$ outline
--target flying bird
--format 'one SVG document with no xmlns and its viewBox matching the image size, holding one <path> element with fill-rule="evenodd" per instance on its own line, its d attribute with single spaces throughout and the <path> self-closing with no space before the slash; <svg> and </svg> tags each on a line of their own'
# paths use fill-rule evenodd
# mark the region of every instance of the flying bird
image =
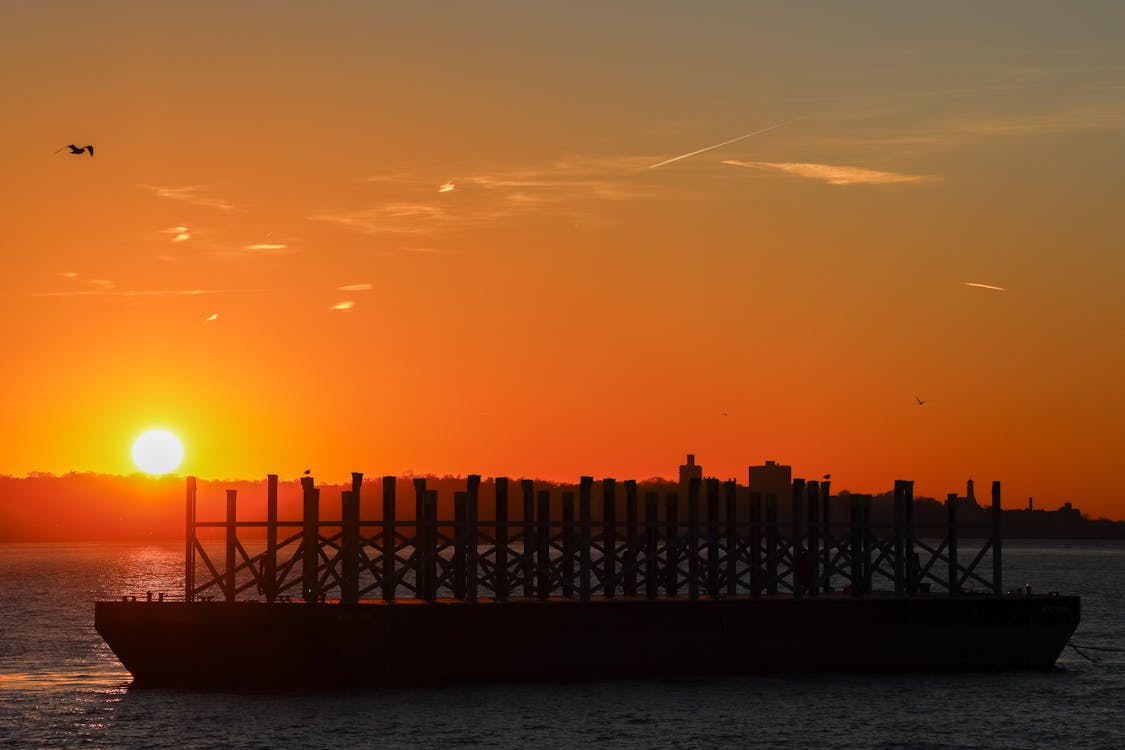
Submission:
<svg viewBox="0 0 1125 750">
<path fill-rule="evenodd" d="M 58 153 L 69 147 L 71 155 L 78 155 L 88 151 L 91 158 L 94 154 L 94 147 L 91 145 L 87 145 L 83 147 L 78 147 L 74 144 L 69 144 L 69 145 L 62 147 L 53 153 Z"/>
<path fill-rule="evenodd" d="M 925 405 L 928 402 L 925 400 L 923 400 L 916 396 L 915 397 L 917 402 L 919 406 Z"/>
</svg>

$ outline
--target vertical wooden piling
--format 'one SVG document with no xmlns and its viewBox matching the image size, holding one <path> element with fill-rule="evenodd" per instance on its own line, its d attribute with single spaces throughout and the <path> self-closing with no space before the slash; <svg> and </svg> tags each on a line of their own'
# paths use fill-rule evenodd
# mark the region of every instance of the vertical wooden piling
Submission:
<svg viewBox="0 0 1125 750">
<path fill-rule="evenodd" d="M 835 546 L 835 539 L 831 525 L 830 481 L 821 481 L 822 511 L 820 518 L 822 531 L 822 579 L 821 590 L 827 592 L 832 591 L 832 584 L 833 564 L 832 553 Z"/>
<path fill-rule="evenodd" d="M 724 483 L 726 503 L 725 507 L 726 527 L 726 536 L 724 554 L 725 565 L 724 576 L 727 596 L 737 595 L 738 580 L 739 544 L 737 510 L 737 483 L 732 479 Z"/>
<path fill-rule="evenodd" d="M 957 507 L 958 497 L 956 493 L 949 493 L 946 498 L 947 522 L 948 590 L 951 597 L 960 594 L 960 577 L 958 561 L 957 524 Z"/>
<path fill-rule="evenodd" d="M 583 601 L 588 601 L 591 594 L 591 578 L 592 572 L 590 551 L 591 543 L 591 500 L 593 477 L 584 476 L 580 478 L 579 493 L 579 598 Z"/>
<path fill-rule="evenodd" d="M 699 535 L 700 531 L 700 499 L 701 477 L 690 477 L 688 485 L 688 520 L 686 553 L 688 558 L 688 596 L 690 600 L 697 600 L 699 593 L 700 565 Z"/>
<path fill-rule="evenodd" d="M 508 542 L 509 538 L 508 517 L 508 479 L 504 477 L 498 477 L 494 480 L 495 492 L 495 517 L 496 521 L 495 542 L 495 567 L 493 585 L 493 593 L 498 601 L 506 601 L 508 597 Z"/>
<path fill-rule="evenodd" d="M 523 596 L 529 598 L 534 595 L 534 554 L 537 548 L 535 525 L 533 480 L 525 479 L 520 481 L 523 501 L 522 531 L 523 535 L 521 567 L 523 582 Z"/>
<path fill-rule="evenodd" d="M 625 480 L 626 502 L 626 549 L 624 555 L 624 593 L 628 596 L 636 596 L 637 590 L 638 538 L 639 540 L 638 526 L 637 489 L 635 480 Z"/>
<path fill-rule="evenodd" d="M 436 601 L 438 588 L 437 581 L 437 515 L 438 491 L 426 489 L 423 499 L 423 527 L 425 536 L 424 551 L 425 582 L 424 595 L 425 600 L 431 602 Z"/>
<path fill-rule="evenodd" d="M 603 481 L 603 532 L 602 537 L 603 545 L 602 571 L 603 593 L 605 597 L 611 599 L 615 597 L 616 591 L 617 534 L 616 525 L 616 484 L 614 479 L 606 477 Z"/>
<path fill-rule="evenodd" d="M 1001 521 L 1002 517 L 1001 502 L 1001 485 L 999 481 L 993 481 L 991 489 L 992 502 L 991 509 L 991 543 L 993 570 L 993 589 L 995 596 L 1000 596 L 1004 593 L 1002 587 L 1001 552 Z"/>
<path fill-rule="evenodd" d="M 194 598 L 195 576 L 196 501 L 197 489 L 197 478 L 189 475 L 186 480 L 185 507 L 185 556 L 184 560 L 185 568 L 184 584 L 185 602 L 192 602 Z"/>
<path fill-rule="evenodd" d="M 664 568 L 665 578 L 665 589 L 668 596 L 678 596 L 679 550 L 680 544 L 677 514 L 678 508 L 678 497 L 677 493 L 668 492 L 665 498 L 665 564 Z"/>
<path fill-rule="evenodd" d="M 426 555 L 429 547 L 426 535 L 427 531 L 425 520 L 426 516 L 425 512 L 426 478 L 414 478 L 412 483 L 415 491 L 414 533 L 412 542 L 413 552 L 412 556 L 415 579 L 416 598 L 424 599 L 428 590 Z"/>
<path fill-rule="evenodd" d="M 566 490 L 562 495 L 562 558 L 560 564 L 562 582 L 561 595 L 565 598 L 572 598 L 574 594 L 576 544 L 578 536 L 575 530 L 575 493 Z"/>
<path fill-rule="evenodd" d="M 267 477 L 267 506 L 266 547 L 262 563 L 262 570 L 263 592 L 267 602 L 271 603 L 276 600 L 278 584 L 277 575 L 278 519 L 278 475 L 270 473 Z"/>
<path fill-rule="evenodd" d="M 719 492 L 720 484 L 717 478 L 709 478 L 706 483 L 707 507 L 705 546 L 707 553 L 707 564 L 706 587 L 708 596 L 714 597 L 719 595 Z"/>
<path fill-rule="evenodd" d="M 478 597 L 479 567 L 478 561 L 479 529 L 479 487 L 481 479 L 480 475 L 472 474 L 467 477 L 466 534 L 465 566 L 466 584 L 466 590 L 465 595 L 468 602 L 475 602 Z"/>
<path fill-rule="evenodd" d="M 913 512 L 914 508 L 913 481 L 905 481 L 904 486 L 904 532 L 905 536 L 904 547 L 906 558 L 907 584 L 907 593 L 912 595 L 917 593 L 920 582 L 920 569 L 915 549 L 915 533 Z"/>
<path fill-rule="evenodd" d="M 765 581 L 767 594 L 773 595 L 778 592 L 778 530 L 777 495 L 769 492 L 765 497 L 766 523 L 766 570 Z"/>
<path fill-rule="evenodd" d="M 381 584 L 382 590 L 382 600 L 389 602 L 394 601 L 396 590 L 396 569 L 395 562 L 397 554 L 396 503 L 396 491 L 397 477 L 387 475 L 383 477 L 382 552 Z"/>
<path fill-rule="evenodd" d="M 805 491 L 805 479 L 793 479 L 792 486 L 792 514 L 793 536 L 790 547 L 792 566 L 792 589 L 795 598 L 802 598 L 808 583 L 808 551 L 805 545 L 806 528 L 804 519 Z"/>
<path fill-rule="evenodd" d="M 456 491 L 454 495 L 454 551 L 452 560 L 453 576 L 453 596 L 457 599 L 464 599 L 466 595 L 466 568 L 465 563 L 467 542 L 468 536 L 466 518 L 466 508 L 468 500 L 468 492 Z"/>
<path fill-rule="evenodd" d="M 645 495 L 645 595 L 647 599 L 655 599 L 659 592 L 657 547 L 658 549 L 658 519 L 657 515 L 658 493 L 654 491 L 648 491 Z"/>
<path fill-rule="evenodd" d="M 231 602 L 235 601 L 236 578 L 235 574 L 236 568 L 236 549 L 237 541 L 236 506 L 237 490 L 227 489 L 226 495 L 225 577 L 224 592 L 226 601 Z"/>
<path fill-rule="evenodd" d="M 872 496 L 864 493 L 861 497 L 860 508 L 861 512 L 861 523 L 863 558 L 863 566 L 862 589 L 865 594 L 871 593 L 873 573 L 873 556 L 871 506 L 872 502 Z"/>
<path fill-rule="evenodd" d="M 751 597 L 756 598 L 761 596 L 763 589 L 762 548 L 762 529 L 761 525 L 762 499 L 761 492 L 751 492 L 749 496 L 750 503 L 749 536 L 749 547 L 751 562 Z"/>
<path fill-rule="evenodd" d="M 537 494 L 538 513 L 537 517 L 536 542 L 536 594 L 539 599 L 545 600 L 550 598 L 551 588 L 550 568 L 551 564 L 549 555 L 550 547 L 550 518 L 549 507 L 550 495 L 548 490 L 539 490 Z"/>
<path fill-rule="evenodd" d="M 853 596 L 859 596 L 862 592 L 863 566 L 862 514 L 860 507 L 860 495 L 852 494 L 849 498 L 849 537 L 850 586 Z"/>
<path fill-rule="evenodd" d="M 807 524 L 808 546 L 807 556 L 808 566 L 808 593 L 815 596 L 820 592 L 820 573 L 819 569 L 820 553 L 820 537 L 819 504 L 820 484 L 816 481 L 809 481 L 806 486 L 807 498 Z"/>
<path fill-rule="evenodd" d="M 302 491 L 302 554 L 302 588 L 303 600 L 308 603 L 314 603 L 320 600 L 319 563 L 320 542 L 319 535 L 319 489 L 315 488 L 313 477 L 303 477 L 301 481 Z"/>
<path fill-rule="evenodd" d="M 360 518 L 359 503 L 360 499 L 358 493 L 354 490 L 342 492 L 341 507 L 341 529 L 340 600 L 342 604 L 357 604 L 359 597 L 359 524 Z M 353 481 L 353 487 L 357 484 Z"/>
<path fill-rule="evenodd" d="M 904 489 L 902 480 L 896 480 L 894 486 L 894 589 L 896 598 L 905 596 L 906 586 L 905 529 Z"/>
</svg>

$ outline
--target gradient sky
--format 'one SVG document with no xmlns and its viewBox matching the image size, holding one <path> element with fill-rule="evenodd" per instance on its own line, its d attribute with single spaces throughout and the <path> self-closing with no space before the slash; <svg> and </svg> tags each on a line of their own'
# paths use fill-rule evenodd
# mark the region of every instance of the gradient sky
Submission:
<svg viewBox="0 0 1125 750">
<path fill-rule="evenodd" d="M 669 476 L 691 450 L 711 476 L 746 478 L 746 466 L 775 458 L 808 478 L 831 472 L 835 489 L 886 491 L 896 478 L 916 479 L 916 493 L 935 496 L 1002 479 L 1006 506 L 1076 504 L 1094 515 L 1125 516 L 1115 484 L 1125 432 L 1122 186 L 1125 182 L 1125 3 L 648 3 L 42 2 L 7 7 L 0 40 L 2 183 L 0 472 L 133 472 L 128 446 L 143 429 L 161 426 L 182 436 L 188 454 L 181 471 L 207 477 L 295 476 L 308 467 L 322 480 L 408 471 L 556 478 Z M 95 158 L 52 152 L 67 143 L 95 145 Z M 657 167 L 650 166 L 769 127 L 773 129 Z"/>
</svg>

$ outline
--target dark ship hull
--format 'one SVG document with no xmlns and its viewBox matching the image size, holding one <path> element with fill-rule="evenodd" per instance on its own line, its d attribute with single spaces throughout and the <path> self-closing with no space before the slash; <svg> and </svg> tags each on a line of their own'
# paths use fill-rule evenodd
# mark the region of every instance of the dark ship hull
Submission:
<svg viewBox="0 0 1125 750">
<path fill-rule="evenodd" d="M 784 596 L 701 599 L 642 599 L 457 601 L 340 604 L 112 601 L 95 604 L 95 627 L 132 675 L 136 686 L 176 686 L 215 689 L 250 688 L 284 689 L 324 684 L 390 686 L 481 680 L 530 680 L 688 673 L 774 673 L 804 671 L 902 671 L 1044 669 L 1052 667 L 1079 622 L 1080 602 L 1075 596 L 852 596 L 836 595 L 800 598 Z"/>
</svg>

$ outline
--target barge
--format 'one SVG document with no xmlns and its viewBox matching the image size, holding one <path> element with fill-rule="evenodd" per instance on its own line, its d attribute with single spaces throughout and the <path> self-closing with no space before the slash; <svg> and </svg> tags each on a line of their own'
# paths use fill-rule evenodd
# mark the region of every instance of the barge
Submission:
<svg viewBox="0 0 1125 750">
<path fill-rule="evenodd" d="M 311 478 L 302 479 L 302 518 L 286 521 L 277 518 L 277 477 L 268 477 L 266 521 L 237 520 L 237 494 L 228 490 L 226 521 L 196 519 L 196 481 L 188 478 L 184 597 L 132 597 L 95 603 L 95 627 L 140 686 L 174 686 L 209 689 L 284 688 L 317 685 L 393 686 L 483 680 L 571 679 L 598 676 L 816 671 L 1051 669 L 1080 620 L 1079 597 L 1002 590 L 999 483 L 993 483 L 992 533 L 973 551 L 960 550 L 955 503 L 939 536 L 913 524 L 912 482 L 896 481 L 894 519 L 886 529 L 871 521 L 870 496 L 850 496 L 848 519 L 831 519 L 828 483 L 794 480 L 786 519 L 778 520 L 778 497 L 694 477 L 685 486 L 686 519 L 679 520 L 680 497 L 645 491 L 642 503 L 636 483 L 583 478 L 572 493 L 521 482 L 522 512 L 509 515 L 509 482 L 502 478 L 486 483 L 491 518 L 478 513 L 482 481 L 474 474 L 453 497 L 453 519 L 440 520 L 436 492 L 416 478 L 414 518 L 397 518 L 397 478 L 383 477 L 380 518 L 360 519 L 361 475 L 355 474 L 350 491 L 343 491 L 338 520 L 320 519 L 319 492 Z M 200 538 L 201 528 L 221 536 L 222 558 Z M 266 535 L 255 544 L 238 538 L 249 530 Z M 987 561 L 993 563 L 990 579 L 977 571 Z"/>
</svg>

